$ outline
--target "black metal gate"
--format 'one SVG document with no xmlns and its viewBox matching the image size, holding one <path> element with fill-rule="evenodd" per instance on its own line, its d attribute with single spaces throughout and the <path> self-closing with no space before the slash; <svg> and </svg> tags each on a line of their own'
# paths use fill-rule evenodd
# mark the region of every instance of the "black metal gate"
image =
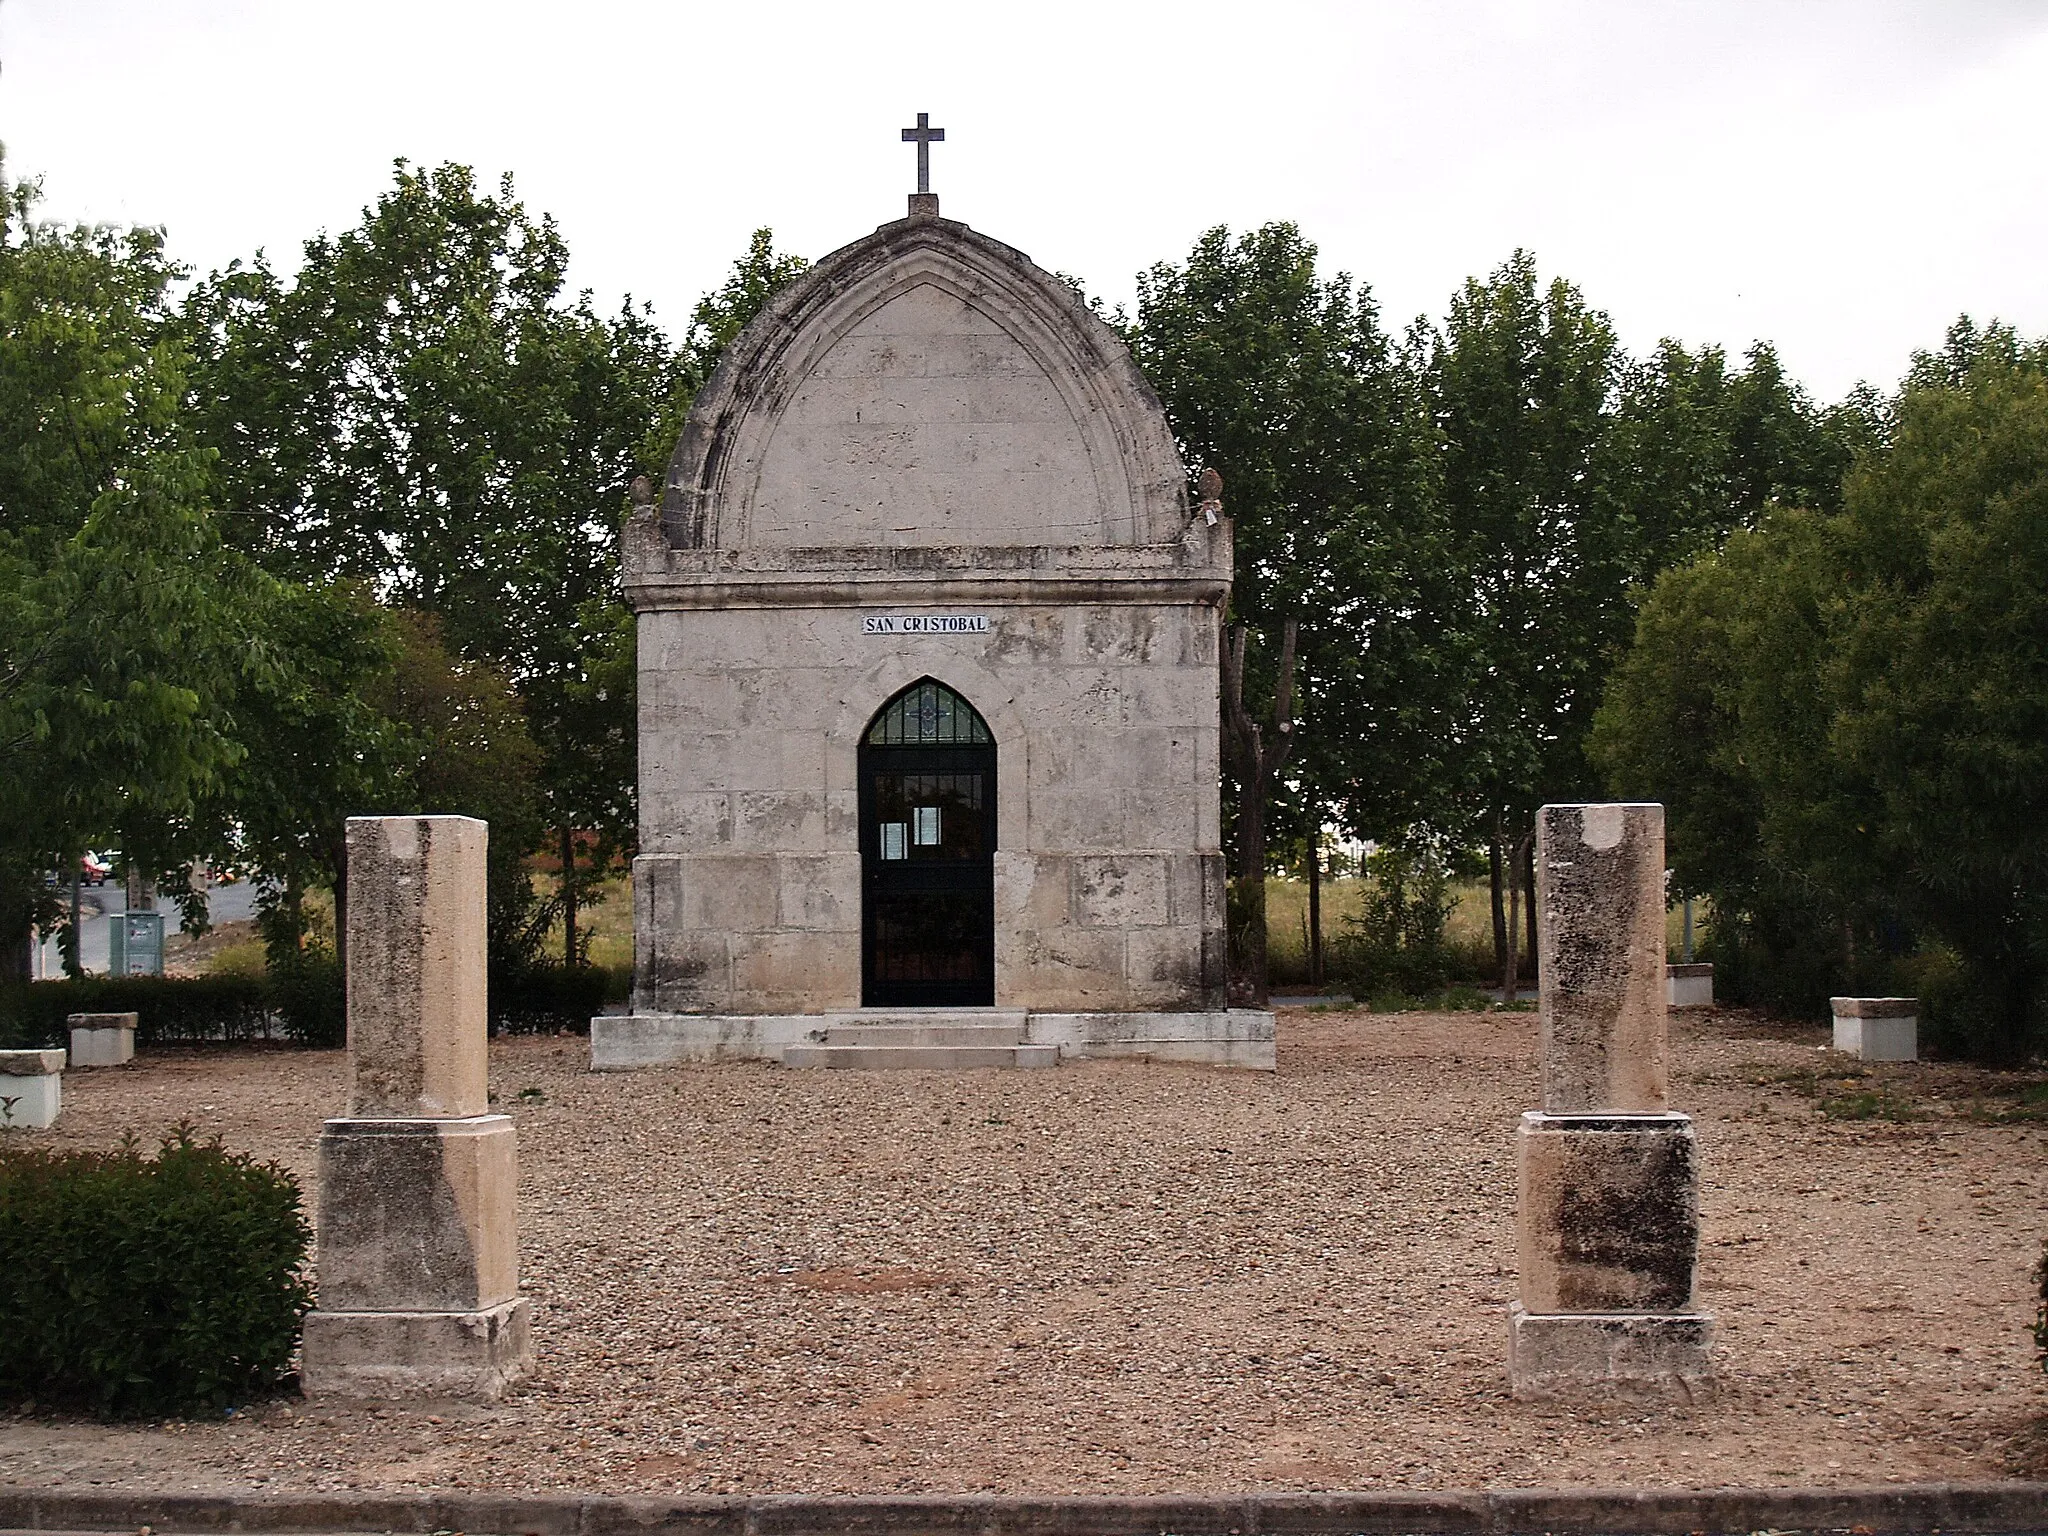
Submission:
<svg viewBox="0 0 2048 1536">
<path fill-rule="evenodd" d="M 900 694 L 878 714 L 859 750 L 859 811 L 863 874 L 863 1003 L 867 1006 L 988 1006 L 994 1003 L 993 860 L 996 838 L 996 747 L 977 711 L 942 685 L 926 679 Z"/>
</svg>

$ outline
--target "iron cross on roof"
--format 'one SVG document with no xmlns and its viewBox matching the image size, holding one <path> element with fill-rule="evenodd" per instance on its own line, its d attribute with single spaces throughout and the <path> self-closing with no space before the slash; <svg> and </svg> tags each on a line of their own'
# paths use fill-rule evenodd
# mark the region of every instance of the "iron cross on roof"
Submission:
<svg viewBox="0 0 2048 1536">
<path fill-rule="evenodd" d="M 945 141 L 945 129 L 933 128 L 929 125 L 929 114 L 921 111 L 917 116 L 917 126 L 901 129 L 903 142 L 914 142 L 917 146 L 918 182 L 917 190 L 919 194 L 929 194 L 929 147 L 931 143 Z"/>
</svg>

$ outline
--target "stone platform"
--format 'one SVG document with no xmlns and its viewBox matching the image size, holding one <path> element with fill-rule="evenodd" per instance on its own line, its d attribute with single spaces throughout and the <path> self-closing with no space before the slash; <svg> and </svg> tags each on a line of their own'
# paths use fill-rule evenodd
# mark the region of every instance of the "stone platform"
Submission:
<svg viewBox="0 0 2048 1536">
<path fill-rule="evenodd" d="M 1273 1071 L 1275 1063 L 1274 1015 L 1265 1011 L 1067 1013 L 961 1008 L 953 1009 L 864 1009 L 812 1014 L 746 1015 L 643 1013 L 595 1018 L 590 1032 L 593 1070 L 628 1070 L 669 1063 L 773 1059 L 791 1067 L 929 1068 L 1049 1067 L 1069 1058 L 1121 1057 Z"/>
</svg>

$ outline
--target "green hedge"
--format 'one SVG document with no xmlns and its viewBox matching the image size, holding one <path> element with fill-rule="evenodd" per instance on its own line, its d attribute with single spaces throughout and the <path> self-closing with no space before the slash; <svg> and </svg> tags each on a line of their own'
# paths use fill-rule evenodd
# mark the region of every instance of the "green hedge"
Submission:
<svg viewBox="0 0 2048 1536">
<path fill-rule="evenodd" d="M 0 988 L 0 1048 L 58 1047 L 68 1043 L 66 1018 L 78 1012 L 136 1012 L 138 1045 L 280 1039 L 311 1047 L 337 1047 L 344 1043 L 344 1001 L 340 968 L 329 958 L 313 955 L 284 975 L 251 976 L 226 974 L 197 977 L 87 977 L 76 980 L 39 981 Z"/>
<path fill-rule="evenodd" d="M 572 968 L 537 966 L 511 973 L 493 972 L 489 985 L 490 1028 L 493 1034 L 524 1034 L 557 1032 L 588 1033 L 591 1018 L 601 1012 L 605 1003 L 622 992 L 619 974 L 597 966 Z M 625 974 L 625 988 L 630 989 L 630 973 Z"/>
<path fill-rule="evenodd" d="M 279 1168 L 195 1139 L 182 1125 L 148 1158 L 131 1142 L 112 1152 L 55 1152 L 0 1136 L 0 1339 L 0 1400 L 122 1417 L 215 1412 L 282 1382 L 313 1296 L 304 1271 L 311 1234 L 295 1180 Z"/>
<path fill-rule="evenodd" d="M 56 1047 L 68 1044 L 66 1018 L 76 1012 L 136 1012 L 138 1045 L 278 1039 L 313 1048 L 338 1048 L 345 1044 L 345 988 L 340 966 L 329 956 L 311 953 L 287 969 L 258 977 L 227 975 L 196 977 L 89 977 L 79 980 L 43 981 L 0 987 L 0 1048 Z M 590 1018 L 630 992 L 630 969 L 535 967 L 509 973 L 494 971 L 489 980 L 490 1028 L 496 1034 L 588 1032 Z"/>
</svg>

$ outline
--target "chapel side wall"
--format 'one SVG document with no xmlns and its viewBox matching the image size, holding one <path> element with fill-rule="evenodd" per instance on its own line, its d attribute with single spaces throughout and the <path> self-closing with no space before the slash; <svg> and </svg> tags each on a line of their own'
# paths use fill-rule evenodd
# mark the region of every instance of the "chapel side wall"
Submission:
<svg viewBox="0 0 2048 1536">
<path fill-rule="evenodd" d="M 1217 764 L 1216 610 L 1207 603 L 996 607 L 980 602 L 993 624 L 985 636 L 863 636 L 853 607 L 643 612 L 640 633 L 641 856 L 635 862 L 637 1011 L 811 1013 L 860 1003 L 860 877 L 856 773 L 858 737 L 876 709 L 903 685 L 929 674 L 957 689 L 987 716 L 998 741 L 997 1004 L 1060 1011 L 1191 1010 L 1221 1006 L 1223 911 Z"/>
</svg>

